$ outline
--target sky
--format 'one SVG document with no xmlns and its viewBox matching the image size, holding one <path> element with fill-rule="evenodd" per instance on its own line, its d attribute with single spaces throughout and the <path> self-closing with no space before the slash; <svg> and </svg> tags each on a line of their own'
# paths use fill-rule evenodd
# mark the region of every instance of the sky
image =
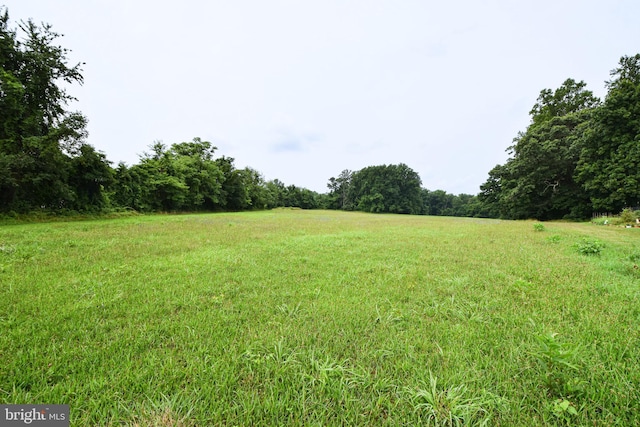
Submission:
<svg viewBox="0 0 640 427">
<path fill-rule="evenodd" d="M 325 193 L 329 179 L 346 169 L 356 171 L 368 166 L 405 163 L 421 176 L 423 188 L 476 195 L 493 167 L 506 161 L 514 138 L 531 123 L 528 114 L 542 89 L 556 89 L 568 78 L 586 82 L 587 88 L 603 99 L 606 94 L 605 81 L 622 56 L 640 54 L 640 3 L 636 0 L 421 0 L 180 0 L 0 0 L 8 9 L 12 23 L 27 19 L 52 24 L 53 30 L 64 35 L 56 43 L 70 50 L 69 64 L 83 62 L 84 84 L 70 87 L 69 92 L 79 100 L 68 107 L 87 115 L 89 136 L 87 142 L 106 154 L 108 160 L 133 165 L 156 140 L 168 145 L 200 138 L 217 146 L 216 156 L 234 157 L 236 168 L 250 167 L 262 173 L 263 177 Z"/>
</svg>

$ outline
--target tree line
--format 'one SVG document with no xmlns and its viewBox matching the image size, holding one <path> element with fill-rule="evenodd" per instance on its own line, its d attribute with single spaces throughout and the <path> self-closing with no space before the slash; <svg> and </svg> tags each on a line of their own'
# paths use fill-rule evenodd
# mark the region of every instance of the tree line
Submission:
<svg viewBox="0 0 640 427">
<path fill-rule="evenodd" d="M 142 155 L 139 163 L 130 167 L 120 163 L 114 171 L 112 183 L 107 194 L 112 205 L 143 211 L 235 211 L 292 206 L 308 209 L 320 208 L 320 195 L 307 189 L 285 184 L 277 179 L 266 182 L 259 172 L 251 168 L 237 169 L 234 165 L 234 159 L 226 156 L 214 158 L 215 147 L 208 142 L 195 137 L 191 142 L 176 143 L 168 147 L 158 141 L 150 147 L 151 151 Z"/>
<path fill-rule="evenodd" d="M 604 101 L 594 96 L 585 83 L 567 79 L 557 90 L 543 89 L 530 112 L 531 122 L 525 131 L 518 134 L 508 149 L 509 157 L 505 164 L 493 167 L 477 195 L 463 194 L 455 195 L 423 188 L 419 175 L 405 164 L 369 166 L 357 171 L 345 170 L 328 181 L 328 192 L 322 194 L 276 180 L 266 181 L 259 172 L 251 168 L 237 169 L 231 157 L 216 157 L 216 146 L 199 138 L 170 145 L 155 141 L 132 167 L 120 162 L 115 168 L 105 155 L 87 142 L 87 117 L 66 107 L 74 100 L 60 84 L 83 84 L 82 64 L 68 65 L 67 50 L 55 43 L 59 36 L 49 25 L 38 26 L 30 20 L 11 29 L 7 8 L 0 8 L 0 213 L 55 212 L 102 212 L 113 209 L 132 209 L 143 212 L 164 211 L 234 211 L 292 206 L 308 209 L 322 208 L 364 212 L 538 219 L 587 218 L 595 211 L 620 212 L 624 207 L 640 207 L 640 55 L 622 57 L 606 85 L 608 91 Z"/>
</svg>

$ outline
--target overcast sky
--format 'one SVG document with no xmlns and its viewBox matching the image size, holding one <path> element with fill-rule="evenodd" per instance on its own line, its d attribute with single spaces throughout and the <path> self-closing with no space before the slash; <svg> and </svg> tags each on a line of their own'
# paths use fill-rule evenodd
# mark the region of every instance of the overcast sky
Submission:
<svg viewBox="0 0 640 427">
<path fill-rule="evenodd" d="M 29 18 L 51 24 L 54 30 L 65 35 L 57 42 L 71 51 L 71 62 L 84 62 L 85 84 L 70 91 L 80 101 L 72 106 L 89 117 L 89 142 L 115 163 L 134 164 L 154 140 L 168 145 L 201 137 L 218 147 L 217 154 L 235 158 L 237 167 L 251 166 L 266 177 L 325 193 L 328 180 L 345 169 L 358 170 L 366 166 L 405 163 L 419 174 L 426 189 L 477 194 L 490 169 L 506 160 L 511 140 L 530 123 L 529 112 L 542 88 L 556 89 L 567 78 L 584 81 L 597 96 L 605 97 L 604 83 L 621 56 L 640 53 L 640 0 L 460 0 L 456 1 L 364 0 L 184 0 L 172 2 L 153 0 L 0 0 L 8 8 L 12 22 Z"/>
</svg>

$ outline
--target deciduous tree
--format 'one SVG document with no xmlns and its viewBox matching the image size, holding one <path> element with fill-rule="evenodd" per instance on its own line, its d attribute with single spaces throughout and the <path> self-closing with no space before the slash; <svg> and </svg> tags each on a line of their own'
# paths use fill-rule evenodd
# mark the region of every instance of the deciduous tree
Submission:
<svg viewBox="0 0 640 427">
<path fill-rule="evenodd" d="M 618 212 L 625 207 L 640 205 L 640 54 L 622 57 L 617 68 L 611 71 L 612 80 L 607 83 L 608 93 L 602 106 L 596 110 L 584 137 L 583 148 L 576 174 L 577 180 L 584 185 L 590 196 L 595 210 Z"/>
<path fill-rule="evenodd" d="M 46 24 L 39 26 L 30 20 L 19 25 L 19 31 L 23 38 L 18 40 L 18 29 L 10 28 L 8 11 L 0 6 L 0 163 L 2 170 L 0 181 L 0 210 L 28 211 L 41 208 L 53 210 L 74 208 L 84 210 L 90 200 L 103 202 L 102 187 L 96 182 L 107 183 L 108 176 L 106 159 L 85 143 L 87 119 L 81 113 L 68 111 L 67 107 L 74 98 L 62 87 L 62 83 L 73 84 L 82 84 L 81 64 L 69 65 L 67 56 L 69 51 L 54 43 L 60 36 Z M 90 184 L 87 180 L 91 174 L 96 181 Z M 78 177 L 72 175 L 77 172 L 83 175 Z"/>
<path fill-rule="evenodd" d="M 545 89 L 541 91 L 537 101 L 531 111 L 531 123 L 525 132 L 521 132 L 514 140 L 514 144 L 508 149 L 510 156 L 505 165 L 499 165 L 490 171 L 488 180 L 481 187 L 480 198 L 482 211 L 513 219 L 536 218 L 542 220 L 567 217 L 576 218 L 583 217 L 589 214 L 590 206 L 587 194 L 574 178 L 574 174 L 582 149 L 582 138 L 593 112 L 599 104 L 599 100 L 589 91 L 585 89 L 585 83 L 568 79 L 556 90 Z"/>
<path fill-rule="evenodd" d="M 394 213 L 417 214 L 423 213 L 423 208 L 421 188 L 421 180 L 418 174 L 406 165 L 402 163 L 398 165 L 386 165 L 366 167 L 352 174 L 347 194 L 353 204 L 354 209 L 367 212 L 382 213 Z"/>
</svg>

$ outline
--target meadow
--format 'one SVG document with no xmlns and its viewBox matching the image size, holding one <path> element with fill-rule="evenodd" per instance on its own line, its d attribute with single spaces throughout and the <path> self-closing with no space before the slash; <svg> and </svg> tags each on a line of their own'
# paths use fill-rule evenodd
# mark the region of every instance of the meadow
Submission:
<svg viewBox="0 0 640 427">
<path fill-rule="evenodd" d="M 0 403 L 70 404 L 73 426 L 346 425 L 378 426 L 415 425 L 590 425 L 640 425 L 640 230 L 580 223 L 515 221 L 279 209 L 261 212 L 136 216 L 107 220 L 0 225 Z"/>
</svg>

